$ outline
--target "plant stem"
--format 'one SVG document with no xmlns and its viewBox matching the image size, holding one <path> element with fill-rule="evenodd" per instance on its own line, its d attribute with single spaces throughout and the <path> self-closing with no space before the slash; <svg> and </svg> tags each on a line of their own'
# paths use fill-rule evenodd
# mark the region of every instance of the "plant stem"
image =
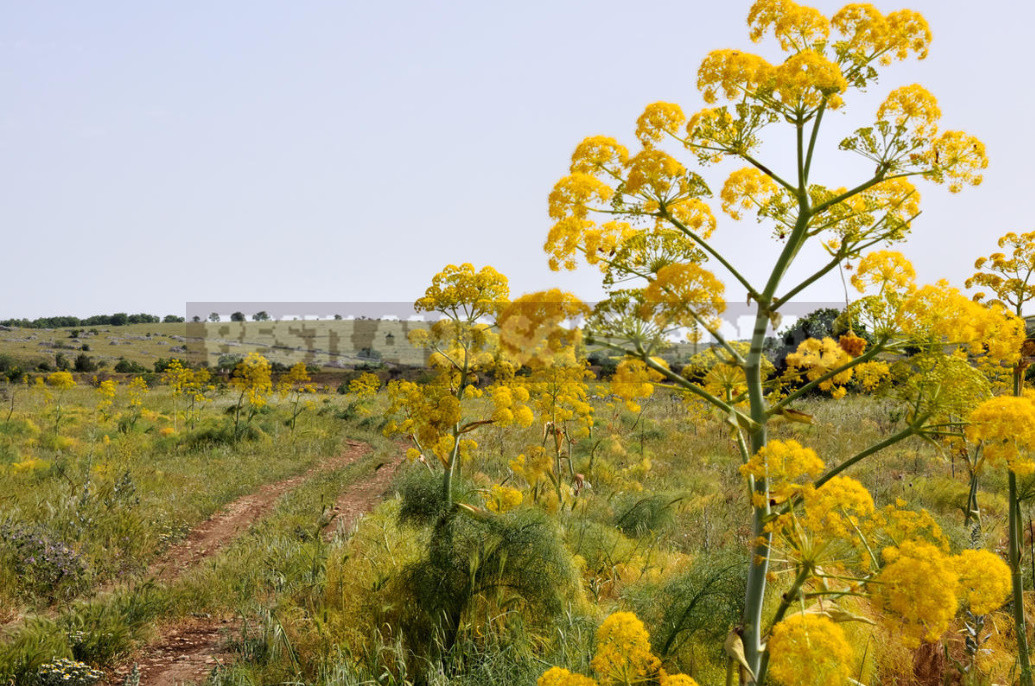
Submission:
<svg viewBox="0 0 1035 686">
<path fill-rule="evenodd" d="M 1023 585 L 1021 575 L 1021 546 L 1020 511 L 1016 476 L 1011 470 L 1008 477 L 1009 481 L 1009 556 L 1013 594 L 1012 610 L 1017 641 L 1018 657 L 1021 673 L 1019 682 L 1021 686 L 1032 686 L 1033 682 L 1027 643 L 1024 608 Z"/>
</svg>

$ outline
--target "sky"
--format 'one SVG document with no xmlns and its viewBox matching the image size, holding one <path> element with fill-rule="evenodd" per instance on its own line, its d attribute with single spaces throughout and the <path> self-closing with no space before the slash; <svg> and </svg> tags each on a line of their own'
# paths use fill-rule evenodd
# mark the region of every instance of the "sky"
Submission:
<svg viewBox="0 0 1035 686">
<path fill-rule="evenodd" d="M 750 2 L 685 0 L 484 2 L 229 1 L 219 2 L 2 2 L 0 6 L 0 88 L 6 95 L 0 120 L 0 318 L 119 312 L 184 313 L 188 301 L 413 302 L 446 263 L 490 264 L 509 277 L 514 294 L 560 286 L 590 301 L 601 297 L 599 274 L 587 266 L 573 273 L 550 273 L 542 246 L 548 229 L 547 194 L 568 166 L 574 146 L 587 135 L 613 135 L 633 148 L 635 120 L 649 102 L 678 102 L 688 114 L 704 106 L 693 84 L 700 61 L 711 49 L 738 48 L 779 60 L 774 44 L 751 44 L 745 23 Z M 962 286 L 977 256 L 991 253 L 1002 232 L 1035 230 L 1030 201 L 1035 189 L 1030 28 L 1035 22 L 1035 3 L 995 0 L 915 0 L 874 3 L 884 12 L 908 6 L 925 14 L 935 36 L 928 59 L 897 64 L 885 72 L 877 86 L 828 119 L 813 177 L 827 186 L 849 186 L 865 177 L 868 168 L 836 145 L 850 130 L 867 124 L 886 92 L 899 85 L 921 82 L 940 99 L 943 128 L 965 130 L 986 142 L 990 163 L 983 185 L 956 194 L 921 180 L 922 213 L 904 250 L 924 283 L 944 278 Z M 721 216 L 715 245 L 761 282 L 779 250 L 766 226 Z M 843 302 L 844 292 L 837 276 L 805 292 L 805 301 Z M 716 191 L 732 166 L 703 171 Z M 778 141 L 761 153 L 778 168 L 783 157 Z M 842 3 L 811 2 L 829 15 Z M 816 257 L 806 251 L 798 277 Z"/>
</svg>

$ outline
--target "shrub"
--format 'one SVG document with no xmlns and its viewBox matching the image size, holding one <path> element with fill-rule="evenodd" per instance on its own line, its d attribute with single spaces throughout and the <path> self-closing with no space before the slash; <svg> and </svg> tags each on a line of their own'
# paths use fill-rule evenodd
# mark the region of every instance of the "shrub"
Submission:
<svg viewBox="0 0 1035 686">
<path fill-rule="evenodd" d="M 670 523 L 673 517 L 673 507 L 681 498 L 660 494 L 647 495 L 639 494 L 630 494 L 618 499 L 615 505 L 615 517 L 614 526 L 625 534 L 640 537 L 657 532 Z"/>
<path fill-rule="evenodd" d="M 0 560 L 17 574 L 23 592 L 39 597 L 50 599 L 72 596 L 81 589 L 86 582 L 89 570 L 81 555 L 60 539 L 50 530 L 40 525 L 1 523 L 0 528 Z"/>
<path fill-rule="evenodd" d="M 147 372 L 148 370 L 137 362 L 131 361 L 122 358 L 114 365 L 114 371 L 118 373 L 124 373 L 141 374 Z"/>
<path fill-rule="evenodd" d="M 74 371 L 81 373 L 87 373 L 97 371 L 98 366 L 85 352 L 80 354 L 75 358 L 74 365 Z M 85 349 L 87 346 L 83 345 Z"/>
</svg>

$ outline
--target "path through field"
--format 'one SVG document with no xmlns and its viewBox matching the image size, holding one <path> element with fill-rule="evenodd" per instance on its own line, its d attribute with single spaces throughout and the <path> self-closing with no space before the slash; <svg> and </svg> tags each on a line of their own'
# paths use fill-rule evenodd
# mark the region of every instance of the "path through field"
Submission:
<svg viewBox="0 0 1035 686">
<path fill-rule="evenodd" d="M 168 582 L 223 549 L 256 522 L 273 509 L 279 497 L 318 473 L 342 468 L 357 461 L 370 452 L 370 447 L 364 443 L 349 441 L 347 450 L 298 476 L 266 486 L 235 501 L 191 531 L 184 541 L 171 549 L 161 562 L 152 567 L 150 576 Z M 158 638 L 140 650 L 132 662 L 119 668 L 108 684 L 118 686 L 136 662 L 142 686 L 172 686 L 203 681 L 216 665 L 231 657 L 220 651 L 228 633 L 240 627 L 233 621 L 209 617 L 200 617 L 160 628 Z M 353 483 L 340 494 L 332 511 L 332 520 L 324 529 L 328 537 L 337 526 L 348 528 L 357 517 L 371 509 L 386 490 L 393 474 L 404 457 L 400 455 L 395 460 L 377 465 L 369 478 Z"/>
<path fill-rule="evenodd" d="M 149 571 L 149 576 L 168 583 L 186 570 L 218 552 L 271 510 L 280 496 L 317 474 L 342 468 L 356 461 L 369 452 L 370 448 L 366 443 L 347 441 L 348 449 L 333 458 L 323 461 L 301 474 L 279 482 L 265 485 L 253 493 L 244 496 L 226 506 L 220 511 L 190 531 L 185 540 L 171 548 Z"/>
</svg>

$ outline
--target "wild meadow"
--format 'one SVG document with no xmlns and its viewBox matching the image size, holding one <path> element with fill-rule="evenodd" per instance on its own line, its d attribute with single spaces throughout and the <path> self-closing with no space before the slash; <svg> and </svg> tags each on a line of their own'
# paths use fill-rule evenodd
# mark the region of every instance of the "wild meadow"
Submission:
<svg viewBox="0 0 1035 686">
<path fill-rule="evenodd" d="M 920 191 L 959 193 L 980 183 L 988 160 L 979 138 L 943 125 L 938 99 L 919 83 L 890 89 L 875 112 L 859 112 L 852 100 L 860 91 L 880 91 L 879 74 L 893 62 L 927 57 L 932 32 L 920 13 L 850 4 L 830 16 L 789 0 L 756 0 L 748 14 L 749 35 L 769 57 L 735 49 L 709 52 L 696 74 L 703 107 L 689 115 L 675 102 L 649 103 L 635 123 L 632 147 L 605 135 L 583 139 L 549 196 L 546 253 L 553 270 L 596 269 L 605 296 L 593 307 L 557 288 L 518 296 L 498 270 L 466 263 L 443 266 L 413 306 L 433 323 L 408 333 L 429 364 L 414 374 L 376 363 L 347 373 L 336 392 L 315 386 L 304 363 L 280 370 L 255 351 L 220 369 L 162 357 L 151 372 L 92 373 L 4 365 L 0 537 L 0 675 L 10 683 L 417 684 L 658 685 L 1031 684 L 1035 400 L 1029 372 L 1035 349 L 1022 315 L 1035 296 L 1035 233 L 1004 233 L 965 284 L 923 284 L 897 246 L 920 228 Z M 787 307 L 830 279 L 843 284 L 845 305 L 784 323 Z M 725 230 L 773 247 L 765 270 L 716 248 L 712 235 Z M 734 340 L 721 318 L 731 299 L 746 301 L 752 310 L 750 336 Z M 200 648 L 167 648 L 184 627 L 220 635 Z M 837 141 L 823 127 L 835 111 L 858 127 Z M 205 536 L 236 513 L 253 512 L 214 545 Z M 856 161 L 842 168 L 814 162 L 832 149 Z M 676 352 L 674 341 L 697 341 L 697 353 Z"/>
</svg>

